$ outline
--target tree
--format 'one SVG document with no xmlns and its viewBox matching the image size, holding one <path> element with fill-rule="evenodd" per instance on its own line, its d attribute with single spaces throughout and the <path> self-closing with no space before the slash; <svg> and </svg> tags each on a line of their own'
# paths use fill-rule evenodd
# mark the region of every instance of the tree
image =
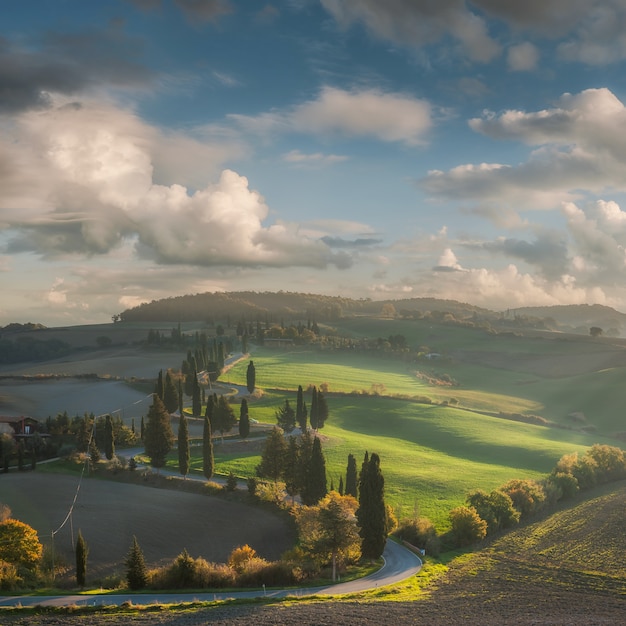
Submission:
<svg viewBox="0 0 626 626">
<path fill-rule="evenodd" d="M 146 587 L 148 580 L 148 572 L 146 567 L 143 553 L 138 543 L 136 536 L 134 536 L 132 545 L 125 561 L 126 569 L 126 577 L 129 588 L 134 591 L 140 590 Z"/>
<path fill-rule="evenodd" d="M 361 472 L 358 490 L 359 494 L 359 506 L 357 513 L 362 541 L 361 548 L 364 557 L 372 560 L 377 559 L 381 556 L 385 545 L 387 533 L 387 518 L 384 497 L 384 479 L 380 467 L 380 460 L 377 454 L 373 452 L 369 460 L 366 452 Z"/>
<path fill-rule="evenodd" d="M 88 553 L 88 547 L 79 528 L 75 550 L 76 562 L 76 579 L 78 587 L 84 587 L 86 582 L 87 559 Z"/>
<path fill-rule="evenodd" d="M 201 412 L 201 392 L 196 372 L 194 372 L 193 375 L 192 400 L 192 412 L 193 416 L 200 416 Z"/>
<path fill-rule="evenodd" d="M 322 392 L 318 390 L 317 397 L 317 429 L 322 429 L 329 415 L 328 406 L 325 398 Z"/>
<path fill-rule="evenodd" d="M 28 569 L 32 569 L 37 565 L 41 558 L 43 551 L 43 547 L 39 540 L 36 530 L 27 524 L 18 520 L 9 518 L 0 523 L 0 561 L 4 561 L 18 566 L 22 566 Z"/>
<path fill-rule="evenodd" d="M 156 385 L 155 390 L 155 392 L 159 397 L 162 401 L 164 398 L 164 387 L 163 374 L 162 370 L 160 370 L 158 376 Z"/>
<path fill-rule="evenodd" d="M 480 517 L 475 508 L 464 506 L 460 506 L 450 511 L 449 515 L 451 522 L 451 526 L 452 532 L 457 542 L 458 546 L 462 547 L 470 545 L 483 539 L 487 533 L 487 522 Z"/>
<path fill-rule="evenodd" d="M 336 581 L 337 562 L 341 559 L 357 561 L 360 555 L 360 539 L 355 512 L 358 506 L 358 502 L 350 496 L 341 496 L 335 492 L 330 492 L 317 506 L 303 507 L 299 509 L 296 515 L 301 546 L 315 558 L 323 561 L 332 563 L 332 580 Z"/>
<path fill-rule="evenodd" d="M 281 429 L 275 426 L 265 441 L 261 456 L 261 461 L 256 469 L 258 477 L 269 478 L 276 482 L 280 479 L 284 471 L 287 446 Z"/>
<path fill-rule="evenodd" d="M 188 426 L 186 415 L 181 414 L 179 419 L 178 438 L 178 451 L 179 471 L 181 475 L 186 478 L 187 474 L 189 473 L 190 455 L 190 450 Z"/>
<path fill-rule="evenodd" d="M 105 456 L 108 460 L 112 460 L 115 455 L 115 445 L 113 427 L 113 421 L 111 415 L 107 415 L 105 419 Z"/>
<path fill-rule="evenodd" d="M 356 498 L 357 496 L 358 483 L 357 466 L 355 457 L 350 453 L 348 456 L 348 460 L 346 473 L 345 492 L 346 495 L 350 495 Z"/>
<path fill-rule="evenodd" d="M 590 327 L 590 335 L 593 337 L 600 337 L 603 333 L 604 332 L 602 328 L 593 326 L 595 327 Z"/>
<path fill-rule="evenodd" d="M 290 433 L 295 427 L 296 421 L 295 416 L 295 412 L 291 406 L 288 399 L 286 398 L 283 406 L 279 407 L 275 413 L 278 426 L 286 433 Z"/>
<path fill-rule="evenodd" d="M 285 483 L 285 489 L 288 495 L 292 497 L 292 504 L 294 498 L 300 491 L 301 487 L 299 467 L 300 457 L 300 447 L 296 437 L 290 435 L 288 442 L 283 471 L 283 476 Z"/>
<path fill-rule="evenodd" d="M 312 389 L 312 394 L 310 410 L 309 415 L 309 421 L 312 429 L 317 431 L 318 425 L 318 419 L 317 396 L 317 390 L 314 385 Z"/>
<path fill-rule="evenodd" d="M 249 394 L 252 394 L 256 386 L 256 374 L 255 367 L 251 359 L 247 368 L 246 377 L 246 383 L 247 389 Z"/>
<path fill-rule="evenodd" d="M 214 459 L 211 428 L 211 423 L 209 417 L 205 415 L 203 431 L 203 474 L 208 481 L 212 478 L 214 471 Z"/>
<path fill-rule="evenodd" d="M 98 464 L 101 458 L 100 452 L 95 442 L 95 439 L 91 439 L 89 446 L 89 456 L 90 468 L 93 472 L 97 468 L 97 464 Z"/>
<path fill-rule="evenodd" d="M 223 441 L 224 433 L 230 432 L 237 421 L 233 409 L 226 396 L 222 395 L 218 397 L 217 406 L 215 413 L 215 418 L 212 423 L 212 427 L 220 432 Z"/>
<path fill-rule="evenodd" d="M 166 374 L 164 385 L 164 389 L 163 402 L 169 414 L 175 413 L 179 408 L 179 393 L 174 379 L 169 370 L 168 370 Z"/>
<path fill-rule="evenodd" d="M 150 457 L 151 465 L 155 468 L 159 469 L 165 465 L 166 458 L 172 447 L 174 440 L 174 436 L 171 428 L 170 417 L 161 399 L 155 393 L 153 396 L 153 403 L 150 407 L 148 413 L 145 428 L 145 436 L 144 441 L 146 454 Z"/>
<path fill-rule="evenodd" d="M 511 499 L 514 507 L 519 512 L 521 516 L 526 516 L 531 515 L 541 509 L 546 499 L 546 495 L 542 485 L 533 480 L 527 479 L 511 479 L 501 487 L 501 491 L 508 495 Z"/>
<path fill-rule="evenodd" d="M 301 432 L 305 432 L 307 428 L 307 417 L 306 406 L 304 402 L 303 395 L 303 389 L 301 385 L 298 386 L 295 420 L 301 431 Z"/>
<path fill-rule="evenodd" d="M 468 506 L 475 509 L 481 519 L 487 523 L 487 532 L 490 534 L 499 530 L 511 527 L 519 522 L 520 514 L 514 507 L 511 498 L 507 494 L 500 490 L 494 490 L 488 494 L 484 491 L 479 489 L 469 493 L 466 500 Z"/>
<path fill-rule="evenodd" d="M 306 478 L 301 492 L 302 504 L 311 505 L 318 503 L 327 493 L 327 487 L 325 462 L 320 439 L 316 436 L 313 440 L 308 470 L 305 474 Z"/>
<path fill-rule="evenodd" d="M 248 411 L 248 404 L 246 398 L 242 398 L 241 403 L 240 409 L 239 428 L 239 434 L 242 439 L 246 439 L 249 435 L 250 431 L 250 423 Z"/>
</svg>

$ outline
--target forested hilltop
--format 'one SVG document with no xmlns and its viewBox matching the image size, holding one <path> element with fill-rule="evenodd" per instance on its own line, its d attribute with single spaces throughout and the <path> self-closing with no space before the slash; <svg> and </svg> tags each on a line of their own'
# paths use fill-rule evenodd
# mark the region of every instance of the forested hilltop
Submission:
<svg viewBox="0 0 626 626">
<path fill-rule="evenodd" d="M 394 300 L 355 299 L 317 294 L 288 292 L 212 292 L 172 297 L 142 304 L 113 316 L 114 321 L 137 322 L 193 321 L 216 322 L 228 319 L 234 320 L 280 322 L 306 319 L 327 322 L 342 318 L 363 315 L 410 318 L 431 317 L 436 320 L 470 321 L 475 324 L 487 324 L 500 327 L 527 328 L 588 334 L 591 327 L 598 327 L 606 334 L 618 336 L 626 329 L 626 315 L 609 307 L 598 305 L 576 305 L 510 309 L 503 311 L 495 311 L 456 301 L 424 297 Z"/>
</svg>

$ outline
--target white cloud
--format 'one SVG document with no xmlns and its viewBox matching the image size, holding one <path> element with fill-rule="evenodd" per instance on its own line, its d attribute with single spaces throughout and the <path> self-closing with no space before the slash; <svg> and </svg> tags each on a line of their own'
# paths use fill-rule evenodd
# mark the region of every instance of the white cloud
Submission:
<svg viewBox="0 0 626 626">
<path fill-rule="evenodd" d="M 297 150 L 292 150 L 283 156 L 284 160 L 297 166 L 302 167 L 321 167 L 338 163 L 348 160 L 348 156 L 342 155 L 315 153 L 305 154 Z"/>
<path fill-rule="evenodd" d="M 590 89 L 577 94 L 563 94 L 555 108 L 529 113 L 517 110 L 511 110 L 498 115 L 486 111 L 482 118 L 469 120 L 471 129 L 493 138 L 515 140 L 538 147 L 530 153 L 527 161 L 515 166 L 500 164 L 464 164 L 445 172 L 433 171 L 419 184 L 431 194 L 443 197 L 501 206 L 505 209 L 557 208 L 562 201 L 574 201 L 585 193 L 602 193 L 609 189 L 626 190 L 626 180 L 623 175 L 626 164 L 626 107 L 609 89 Z"/>
<path fill-rule="evenodd" d="M 289 111 L 265 113 L 254 117 L 230 114 L 230 118 L 249 131 L 264 134 L 283 132 L 296 132 L 315 135 L 338 133 L 352 137 L 373 137 L 386 142 L 401 142 L 411 146 L 423 144 L 425 136 L 432 126 L 431 107 L 427 101 L 397 93 L 385 93 L 375 89 L 369 89 L 348 91 L 327 86 L 323 88 L 317 98 L 294 107 Z"/>
<path fill-rule="evenodd" d="M 509 48 L 507 54 L 507 61 L 509 69 L 513 71 L 529 71 L 535 69 L 539 61 L 540 55 L 538 48 L 528 41 Z"/>
<path fill-rule="evenodd" d="M 27 197 L 31 211 L 24 217 L 14 216 L 8 224 L 17 233 L 7 245 L 12 252 L 33 251 L 48 257 L 76 254 L 82 255 L 105 254 L 133 238 L 141 255 L 162 263 L 277 267 L 296 265 L 322 268 L 330 264 L 345 268 L 352 262 L 347 252 L 333 252 L 324 242 L 302 236 L 296 225 L 278 222 L 266 224 L 270 210 L 259 193 L 249 188 L 247 179 L 231 170 L 222 171 L 217 182 L 192 191 L 178 183 L 166 184 L 190 163 L 204 181 L 214 177 L 220 161 L 230 153 L 178 133 L 162 133 L 138 119 L 132 112 L 108 103 L 83 102 L 80 106 L 72 103 L 41 111 L 22 114 L 18 119 L 12 142 L 4 141 L 0 159 L 21 164 L 19 170 L 2 170 L 0 206 L 10 206 Z M 171 160 L 156 171 L 155 156 L 169 151 Z"/>
</svg>

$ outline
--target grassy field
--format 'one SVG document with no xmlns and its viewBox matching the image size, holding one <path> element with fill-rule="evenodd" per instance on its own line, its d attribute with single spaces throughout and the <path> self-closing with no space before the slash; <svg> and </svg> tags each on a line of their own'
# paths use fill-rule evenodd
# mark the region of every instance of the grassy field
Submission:
<svg viewBox="0 0 626 626">
<path fill-rule="evenodd" d="M 329 480 L 337 487 L 340 475 L 345 475 L 348 453 L 355 454 L 359 465 L 366 450 L 380 455 L 386 482 L 386 495 L 389 502 L 401 515 L 411 515 L 416 508 L 443 530 L 448 527 L 448 511 L 463 502 L 468 491 L 477 488 L 492 489 L 512 478 L 538 478 L 548 473 L 563 454 L 583 450 L 596 440 L 592 437 L 564 429 L 551 429 L 500 419 L 450 407 L 422 404 L 399 399 L 382 397 L 331 397 L 327 398 L 332 415 L 322 431 Z M 253 475 L 260 460 L 260 441 L 252 439 L 245 444 L 221 446 L 218 439 L 215 444 L 216 471 L 225 474 L 231 471 L 242 477 Z M 275 423 L 275 411 L 286 395 L 274 392 L 250 404 L 250 415 L 263 422 Z M 201 448 L 192 448 L 193 456 L 192 466 L 201 472 Z M 176 467 L 176 455 L 172 454 L 170 464 Z M 295 393 L 287 396 L 295 404 Z"/>
</svg>

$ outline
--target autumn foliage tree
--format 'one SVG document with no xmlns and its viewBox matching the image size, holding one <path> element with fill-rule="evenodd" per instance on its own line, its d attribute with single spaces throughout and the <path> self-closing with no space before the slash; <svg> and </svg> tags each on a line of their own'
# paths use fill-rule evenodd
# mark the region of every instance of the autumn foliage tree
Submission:
<svg viewBox="0 0 626 626">
<path fill-rule="evenodd" d="M 42 557 L 43 549 L 35 529 L 23 522 L 9 517 L 0 523 L 0 561 L 4 561 L 18 566 L 22 566 L 28 569 L 32 569 L 38 564 Z"/>
</svg>

